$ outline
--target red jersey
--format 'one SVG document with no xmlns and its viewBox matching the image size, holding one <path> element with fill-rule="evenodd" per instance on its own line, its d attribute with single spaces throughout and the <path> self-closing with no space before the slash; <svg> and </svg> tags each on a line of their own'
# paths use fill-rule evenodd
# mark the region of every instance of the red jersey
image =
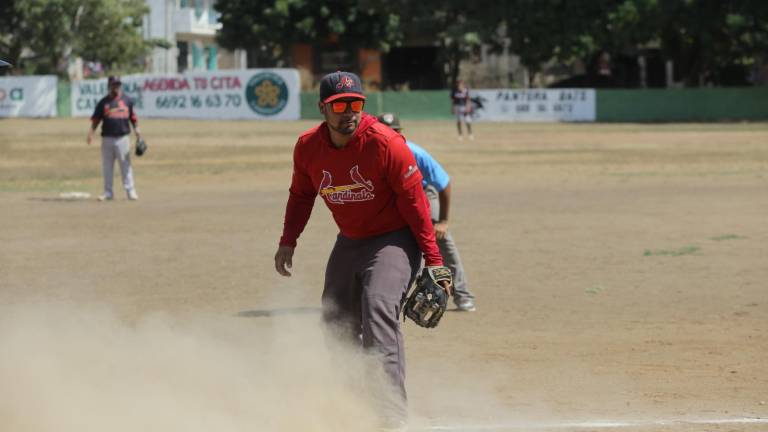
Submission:
<svg viewBox="0 0 768 432">
<path fill-rule="evenodd" d="M 422 178 L 413 155 L 400 134 L 377 121 L 376 117 L 363 113 L 360 123 L 351 140 L 342 148 L 333 147 L 327 125 L 323 123 L 301 135 L 294 149 L 293 165 L 294 169 L 280 245 L 296 246 L 296 241 L 308 222 L 317 195 L 321 196 L 330 210 L 342 234 L 346 237 L 357 239 L 375 236 L 408 227 L 414 235 L 429 266 L 442 265 L 442 258 L 436 243 L 427 199 L 422 187 Z"/>
</svg>

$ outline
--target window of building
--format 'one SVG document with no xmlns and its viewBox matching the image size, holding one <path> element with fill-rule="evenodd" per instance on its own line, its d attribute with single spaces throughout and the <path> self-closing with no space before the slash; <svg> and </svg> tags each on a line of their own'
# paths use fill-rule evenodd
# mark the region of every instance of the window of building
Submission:
<svg viewBox="0 0 768 432">
<path fill-rule="evenodd" d="M 334 72 L 338 70 L 354 71 L 357 69 L 356 64 L 356 57 L 352 52 L 336 48 L 321 48 L 314 51 L 317 53 L 317 69 L 323 74 Z"/>
<path fill-rule="evenodd" d="M 217 51 L 217 47 L 214 45 L 210 45 L 206 47 L 207 53 L 207 70 L 218 70 Z"/>
<path fill-rule="evenodd" d="M 182 73 L 188 69 L 189 43 L 185 41 L 177 41 L 178 56 L 177 59 L 177 72 Z"/>
<path fill-rule="evenodd" d="M 205 68 L 204 49 L 200 44 L 196 42 L 191 42 L 192 62 L 192 68 L 196 70 L 203 69 Z"/>
<path fill-rule="evenodd" d="M 208 23 L 211 25 L 215 25 L 218 23 L 219 19 L 219 14 L 211 4 L 208 9 Z"/>
</svg>

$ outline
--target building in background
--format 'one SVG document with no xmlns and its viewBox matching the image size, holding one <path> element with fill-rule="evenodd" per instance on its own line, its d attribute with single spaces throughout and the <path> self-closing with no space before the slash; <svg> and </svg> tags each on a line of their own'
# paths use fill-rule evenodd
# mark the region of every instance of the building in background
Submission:
<svg viewBox="0 0 768 432">
<path fill-rule="evenodd" d="M 245 50 L 230 51 L 219 47 L 215 41 L 216 31 L 222 27 L 218 19 L 218 14 L 214 8 L 215 0 L 144 0 L 151 10 L 145 17 L 144 28 L 144 39 L 164 39 L 170 44 L 170 48 L 155 48 L 148 59 L 145 71 L 149 73 L 180 73 L 197 70 L 242 69 L 247 67 Z"/>
<path fill-rule="evenodd" d="M 290 60 L 287 66 L 298 68 L 302 76 L 302 89 L 307 90 L 313 89 L 324 75 L 339 70 L 353 71 L 359 75 L 367 90 L 376 90 L 381 88 L 382 82 L 381 51 L 375 49 L 353 48 L 342 46 L 333 37 L 326 41 L 314 44 L 302 43 L 292 44 L 290 52 Z M 260 65 L 251 65 L 258 68 Z"/>
</svg>

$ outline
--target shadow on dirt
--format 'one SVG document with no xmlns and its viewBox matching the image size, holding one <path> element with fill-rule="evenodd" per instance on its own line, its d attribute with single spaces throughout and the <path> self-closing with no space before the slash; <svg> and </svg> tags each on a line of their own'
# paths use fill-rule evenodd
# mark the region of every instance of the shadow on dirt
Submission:
<svg viewBox="0 0 768 432">
<path fill-rule="evenodd" d="M 265 309 L 266 310 L 248 310 L 237 313 L 236 316 L 241 317 L 252 318 L 269 317 L 285 315 L 302 315 L 321 314 L 321 308 L 317 307 L 295 307 L 293 308 Z"/>
<path fill-rule="evenodd" d="M 86 202 L 97 201 L 94 199 L 72 198 L 52 197 L 32 197 L 28 198 L 29 201 L 44 202 Z"/>
</svg>

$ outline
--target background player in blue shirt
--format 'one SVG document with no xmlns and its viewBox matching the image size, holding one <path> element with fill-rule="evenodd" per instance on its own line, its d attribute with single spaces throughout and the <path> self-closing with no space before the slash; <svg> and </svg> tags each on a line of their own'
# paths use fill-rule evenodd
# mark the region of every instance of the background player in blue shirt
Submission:
<svg viewBox="0 0 768 432">
<path fill-rule="evenodd" d="M 406 143 L 414 154 L 418 168 L 421 172 L 423 179 L 422 183 L 430 203 L 431 213 L 437 241 L 445 266 L 451 269 L 454 279 L 454 301 L 458 309 L 462 311 L 475 311 L 474 295 L 468 290 L 463 266 L 458 250 L 448 229 L 451 192 L 450 177 L 444 169 L 425 149 L 406 139 Z M 398 117 L 391 113 L 385 113 L 378 116 L 379 121 L 389 126 L 397 132 L 402 130 Z"/>
</svg>

